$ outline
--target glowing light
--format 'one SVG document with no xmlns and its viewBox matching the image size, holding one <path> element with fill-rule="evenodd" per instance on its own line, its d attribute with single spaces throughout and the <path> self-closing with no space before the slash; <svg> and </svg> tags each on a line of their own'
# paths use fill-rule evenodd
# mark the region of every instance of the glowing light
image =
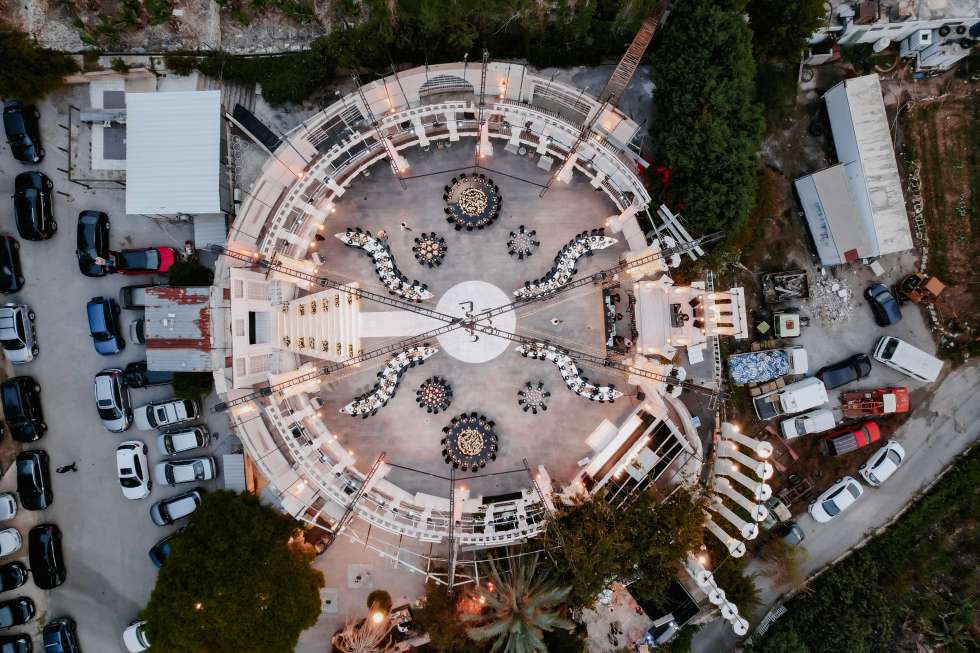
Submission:
<svg viewBox="0 0 980 653">
<path fill-rule="evenodd" d="M 371 615 L 371 621 L 376 624 L 380 624 L 384 618 L 383 612 L 378 611 L 374 611 Z"/>
<path fill-rule="evenodd" d="M 697 556 L 697 559 L 701 564 L 703 566 L 707 565 L 708 561 L 708 556 L 705 554 L 701 554 Z"/>
<path fill-rule="evenodd" d="M 202 611 L 204 606 L 203 607 L 203 603 L 199 602 L 195 602 L 193 606 L 194 610 L 198 612 Z"/>
</svg>

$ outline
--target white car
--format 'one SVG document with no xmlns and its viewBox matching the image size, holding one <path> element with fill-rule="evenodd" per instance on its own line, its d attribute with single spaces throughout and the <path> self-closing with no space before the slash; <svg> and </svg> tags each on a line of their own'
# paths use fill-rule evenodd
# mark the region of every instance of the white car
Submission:
<svg viewBox="0 0 980 653">
<path fill-rule="evenodd" d="M 859 483 L 853 477 L 847 476 L 838 480 L 809 505 L 808 511 L 815 521 L 819 523 L 826 523 L 835 518 L 856 502 L 862 496 L 863 491 Z"/>
<path fill-rule="evenodd" d="M 901 445 L 893 441 L 889 441 L 876 451 L 868 461 L 860 466 L 859 473 L 869 486 L 878 487 L 892 475 L 904 461 L 907 454 Z"/>
<path fill-rule="evenodd" d="M 34 323 L 35 315 L 30 306 L 8 303 L 0 307 L 0 342 L 7 358 L 12 364 L 31 363 L 40 352 L 36 342 L 36 335 Z"/>
<path fill-rule="evenodd" d="M 214 478 L 216 469 L 214 459 L 208 456 L 182 460 L 161 462 L 156 465 L 154 475 L 157 483 L 172 486 L 185 483 L 210 480 Z"/>
<path fill-rule="evenodd" d="M 19 532 L 16 528 L 7 528 L 0 531 L 0 556 L 8 556 L 18 551 L 22 546 L 22 538 Z"/>
<path fill-rule="evenodd" d="M 821 408 L 798 416 L 783 420 L 780 424 L 782 436 L 787 440 L 809 434 L 818 433 L 833 428 L 836 424 L 836 420 L 832 411 L 826 408 Z"/>
<path fill-rule="evenodd" d="M 173 399 L 149 404 L 138 407 L 134 410 L 134 419 L 136 426 L 139 430 L 152 430 L 165 428 L 198 418 L 200 410 L 196 401 Z"/>
<path fill-rule="evenodd" d="M 150 515 L 152 522 L 159 526 L 166 526 L 191 515 L 199 506 L 203 500 L 204 489 L 195 489 L 160 501 L 151 506 Z"/>
<path fill-rule="evenodd" d="M 198 448 L 206 447 L 211 439 L 208 429 L 202 425 L 198 425 L 186 429 L 160 434 L 157 440 L 158 448 L 162 455 L 166 456 L 178 454 Z"/>
<path fill-rule="evenodd" d="M 8 492 L 0 494 L 0 521 L 5 521 L 14 518 L 17 514 L 17 502 L 13 493 Z"/>
<path fill-rule="evenodd" d="M 147 446 L 139 440 L 125 441 L 117 447 L 116 456 L 118 477 L 123 494 L 127 499 L 136 500 L 146 498 L 150 494 L 152 487 L 152 482 L 149 478 L 149 470 L 147 458 Z"/>
<path fill-rule="evenodd" d="M 145 631 L 146 622 L 143 620 L 135 620 L 125 630 L 123 634 L 123 641 L 126 648 L 129 653 L 140 653 L 149 649 L 150 647 Z"/>
<path fill-rule="evenodd" d="M 111 368 L 100 371 L 95 377 L 95 397 L 98 414 L 105 428 L 111 432 L 117 433 L 127 430 L 132 422 L 132 413 L 129 389 L 125 382 L 123 370 L 116 368 Z"/>
</svg>

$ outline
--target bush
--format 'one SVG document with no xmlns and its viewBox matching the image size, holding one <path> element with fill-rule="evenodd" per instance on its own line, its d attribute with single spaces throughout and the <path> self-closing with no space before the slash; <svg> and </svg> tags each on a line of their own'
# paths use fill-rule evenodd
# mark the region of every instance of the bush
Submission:
<svg viewBox="0 0 980 653">
<path fill-rule="evenodd" d="M 116 57 L 111 60 L 111 68 L 116 72 L 121 74 L 125 74 L 129 72 L 130 67 L 123 59 Z"/>
<path fill-rule="evenodd" d="M 195 261 L 178 261 L 173 264 L 168 272 L 168 279 L 170 284 L 176 286 L 210 286 L 213 280 L 213 271 L 209 268 L 200 264 Z"/>
<path fill-rule="evenodd" d="M 211 392 L 213 385 L 213 377 L 211 373 L 205 372 L 176 372 L 172 384 L 175 396 L 180 399 L 194 400 L 206 396 Z"/>
<path fill-rule="evenodd" d="M 367 596 L 366 605 L 369 610 L 379 610 L 387 614 L 391 610 L 393 603 L 390 594 L 384 590 L 374 590 Z"/>
<path fill-rule="evenodd" d="M 0 92 L 0 97 L 7 99 L 14 99 L 27 103 L 38 101 L 64 85 L 64 77 L 78 71 L 78 67 L 73 58 L 66 54 L 38 46 L 32 39 L 9 24 L 0 21 Z"/>
</svg>

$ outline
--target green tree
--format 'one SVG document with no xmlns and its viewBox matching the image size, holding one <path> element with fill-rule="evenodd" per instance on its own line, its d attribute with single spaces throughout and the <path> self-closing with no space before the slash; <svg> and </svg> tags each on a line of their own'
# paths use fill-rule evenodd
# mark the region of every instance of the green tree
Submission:
<svg viewBox="0 0 980 653">
<path fill-rule="evenodd" d="M 378 610 L 387 615 L 391 610 L 393 603 L 390 594 L 384 590 L 374 590 L 367 596 L 366 605 L 369 610 Z"/>
<path fill-rule="evenodd" d="M 73 58 L 66 54 L 38 46 L 34 40 L 7 23 L 0 21 L 0 70 L 0 97 L 27 102 L 33 102 L 41 99 L 64 85 L 64 77 L 78 71 L 78 67 Z"/>
<path fill-rule="evenodd" d="M 492 586 L 478 585 L 477 596 L 487 606 L 480 615 L 463 615 L 463 621 L 475 624 L 465 630 L 468 636 L 477 642 L 495 640 L 491 652 L 525 653 L 546 652 L 547 648 L 543 640 L 543 632 L 558 629 L 572 630 L 575 624 L 559 614 L 558 609 L 572 588 L 559 586 L 539 562 L 538 553 L 522 556 L 519 551 L 512 551 L 517 557 L 506 559 L 503 570 L 492 559 L 489 566 Z"/>
<path fill-rule="evenodd" d="M 431 581 L 426 584 L 425 603 L 421 609 L 413 611 L 415 621 L 430 638 L 429 646 L 437 653 L 462 653 L 483 650 L 483 646 L 467 639 L 465 626 L 460 622 L 458 605 L 461 594 L 450 596 L 444 587 Z"/>
<path fill-rule="evenodd" d="M 171 285 L 178 286 L 204 286 L 211 285 L 213 278 L 213 271 L 205 266 L 195 261 L 177 261 L 172 265 L 168 271 L 168 280 Z"/>
<path fill-rule="evenodd" d="M 650 191 L 656 201 L 665 201 L 681 211 L 687 221 L 700 232 L 731 228 L 746 218 L 753 207 L 756 185 L 757 153 L 761 141 L 763 124 L 760 107 L 754 102 L 756 71 L 751 42 L 751 32 L 735 2 L 722 0 L 688 0 L 676 4 L 661 33 L 661 39 L 654 53 L 652 75 L 657 91 L 654 96 L 654 125 L 652 137 L 656 163 L 670 170 L 667 185 L 655 181 Z"/>
<path fill-rule="evenodd" d="M 174 378 L 172 384 L 175 396 L 180 399 L 185 399 L 192 400 L 201 398 L 209 394 L 213 386 L 213 377 L 211 373 L 205 372 L 179 372 L 174 374 Z"/>
<path fill-rule="evenodd" d="M 148 605 L 140 615 L 147 621 L 147 634 L 155 649 L 176 653 L 289 653 L 294 649 L 300 633 L 314 624 L 320 611 L 319 589 L 325 584 L 322 574 L 310 566 L 315 552 L 301 541 L 299 522 L 261 504 L 258 497 L 225 491 L 207 493 L 202 504 L 191 516 L 187 528 L 172 539 L 172 551 L 158 577 Z"/>
<path fill-rule="evenodd" d="M 825 23 L 826 10 L 824 0 L 749 0 L 747 7 L 749 21 L 753 34 L 753 45 L 757 58 L 764 60 L 770 58 L 786 58 L 792 63 L 798 62 L 801 53 L 807 46 L 808 39 Z"/>
</svg>

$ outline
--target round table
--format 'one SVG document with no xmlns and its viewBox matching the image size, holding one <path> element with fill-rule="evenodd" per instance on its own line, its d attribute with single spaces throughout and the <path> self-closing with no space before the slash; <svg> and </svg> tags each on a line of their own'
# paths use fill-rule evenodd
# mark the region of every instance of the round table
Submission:
<svg viewBox="0 0 980 653">
<path fill-rule="evenodd" d="M 518 403 L 522 408 L 524 412 L 532 411 L 536 415 L 539 410 L 544 411 L 548 410 L 547 402 L 551 395 L 545 388 L 543 382 L 534 382 L 528 381 L 521 390 L 518 391 Z"/>
<path fill-rule="evenodd" d="M 423 382 L 419 387 L 416 394 L 416 400 L 419 406 L 426 409 L 428 413 L 436 413 L 448 409 L 453 397 L 452 387 L 444 378 L 438 377 L 430 377 Z"/>
<path fill-rule="evenodd" d="M 456 416 L 449 425 L 443 428 L 445 436 L 442 441 L 445 462 L 464 471 L 477 470 L 485 467 L 488 462 L 495 459 L 498 446 L 498 439 L 494 429 L 495 423 L 484 416 L 473 413 Z"/>
<path fill-rule="evenodd" d="M 459 178 L 453 177 L 450 185 L 445 187 L 444 199 L 448 205 L 444 209 L 447 216 L 446 220 L 457 230 L 465 229 L 469 231 L 486 228 L 498 217 L 501 203 L 499 189 L 493 181 L 482 174 L 463 175 Z"/>
<path fill-rule="evenodd" d="M 522 224 L 516 232 L 511 232 L 507 244 L 509 255 L 516 256 L 522 260 L 532 255 L 540 242 L 536 240 L 536 230 L 527 231 Z"/>
<path fill-rule="evenodd" d="M 443 259 L 448 249 L 444 238 L 433 232 L 428 233 L 423 233 L 419 236 L 415 238 L 415 243 L 412 248 L 413 253 L 417 261 L 421 264 L 430 267 L 441 265 Z"/>
</svg>

